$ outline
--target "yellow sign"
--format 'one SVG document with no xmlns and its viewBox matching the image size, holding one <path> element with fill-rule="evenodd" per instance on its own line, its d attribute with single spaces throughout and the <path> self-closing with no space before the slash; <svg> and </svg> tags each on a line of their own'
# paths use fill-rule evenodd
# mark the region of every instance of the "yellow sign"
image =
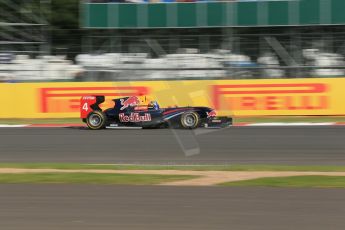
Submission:
<svg viewBox="0 0 345 230">
<path fill-rule="evenodd" d="M 103 104 L 103 109 L 114 105 L 112 98 L 131 96 L 141 96 L 147 100 L 157 100 L 162 107 L 177 106 L 205 106 L 215 108 L 219 115 L 249 116 L 282 115 L 345 115 L 345 79 L 281 79 L 277 80 L 202 80 L 180 81 L 158 81 L 118 82 L 62 83 L 0 83 L 0 101 L 1 105 L 0 118 L 70 118 L 79 117 L 80 97 L 90 95 L 106 95 L 106 100 Z"/>
</svg>

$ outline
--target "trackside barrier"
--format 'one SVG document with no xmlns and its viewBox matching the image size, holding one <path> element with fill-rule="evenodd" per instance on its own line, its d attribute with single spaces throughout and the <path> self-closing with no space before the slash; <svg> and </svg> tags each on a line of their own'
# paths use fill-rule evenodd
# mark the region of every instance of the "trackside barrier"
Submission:
<svg viewBox="0 0 345 230">
<path fill-rule="evenodd" d="M 260 80 L 201 80 L 179 81 L 147 81 L 125 82 L 101 82 L 79 83 L 0 83 L 0 118 L 70 118 L 79 117 L 79 111 L 80 97 L 86 95 L 106 95 L 106 100 L 103 106 L 108 107 L 113 106 L 112 98 L 116 97 L 136 95 L 146 95 L 150 98 L 154 98 L 164 107 L 179 105 L 180 106 L 207 106 L 215 108 L 219 115 L 250 116 L 301 115 L 345 115 L 345 78 L 330 79 L 294 79 Z"/>
</svg>

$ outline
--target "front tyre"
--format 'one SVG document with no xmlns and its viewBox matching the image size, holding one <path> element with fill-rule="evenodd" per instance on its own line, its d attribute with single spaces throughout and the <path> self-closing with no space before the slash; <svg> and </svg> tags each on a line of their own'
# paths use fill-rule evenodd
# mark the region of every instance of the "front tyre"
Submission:
<svg viewBox="0 0 345 230">
<path fill-rule="evenodd" d="M 87 118 L 86 121 L 87 126 L 91 129 L 94 130 L 104 129 L 106 125 L 106 117 L 104 113 L 100 111 L 94 111 L 90 113 Z"/>
<path fill-rule="evenodd" d="M 181 117 L 181 123 L 182 127 L 186 128 L 187 129 L 194 129 L 198 127 L 200 122 L 200 118 L 198 113 L 194 112 L 185 112 Z"/>
</svg>

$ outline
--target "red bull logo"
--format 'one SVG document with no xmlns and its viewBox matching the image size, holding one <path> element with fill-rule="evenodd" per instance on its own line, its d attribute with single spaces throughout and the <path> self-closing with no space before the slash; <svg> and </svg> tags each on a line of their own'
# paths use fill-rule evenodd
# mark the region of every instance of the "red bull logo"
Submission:
<svg viewBox="0 0 345 230">
<path fill-rule="evenodd" d="M 135 96 L 133 96 L 129 97 L 129 98 L 125 100 L 126 99 L 120 99 L 122 107 L 121 106 L 120 110 L 123 110 L 129 107 L 133 107 L 138 105 L 140 104 L 140 100 Z"/>
<path fill-rule="evenodd" d="M 215 110 L 211 110 L 213 111 L 207 113 L 207 118 L 216 117 L 217 115 L 217 114 Z"/>
<path fill-rule="evenodd" d="M 138 113 L 131 113 L 130 115 L 126 115 L 123 113 L 121 113 L 120 112 L 119 117 L 120 122 L 125 122 L 123 123 L 130 122 L 142 122 L 151 121 L 151 115 L 148 113 L 144 113 L 146 114 L 141 115 Z"/>
</svg>

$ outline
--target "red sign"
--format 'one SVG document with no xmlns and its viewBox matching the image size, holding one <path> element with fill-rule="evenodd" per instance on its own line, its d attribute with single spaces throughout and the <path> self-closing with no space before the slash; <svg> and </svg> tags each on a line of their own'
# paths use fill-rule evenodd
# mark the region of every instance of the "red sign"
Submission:
<svg viewBox="0 0 345 230">
<path fill-rule="evenodd" d="M 95 95 L 103 95 L 107 97 L 105 102 L 101 105 L 105 107 L 110 107 L 114 105 L 113 98 L 117 97 L 134 96 L 138 96 L 145 95 L 149 94 L 149 88 L 142 86 L 130 86 L 128 87 L 71 87 L 49 88 L 40 88 L 40 112 L 45 113 L 70 113 L 79 112 L 80 104 L 80 98 L 84 96 Z"/>
<path fill-rule="evenodd" d="M 313 110 L 329 109 L 329 101 L 327 93 L 328 89 L 327 85 L 322 83 L 302 83 L 300 84 L 263 84 L 229 85 L 214 85 L 212 90 L 213 94 L 213 104 L 214 108 L 220 110 L 225 108 L 233 110 Z"/>
</svg>

